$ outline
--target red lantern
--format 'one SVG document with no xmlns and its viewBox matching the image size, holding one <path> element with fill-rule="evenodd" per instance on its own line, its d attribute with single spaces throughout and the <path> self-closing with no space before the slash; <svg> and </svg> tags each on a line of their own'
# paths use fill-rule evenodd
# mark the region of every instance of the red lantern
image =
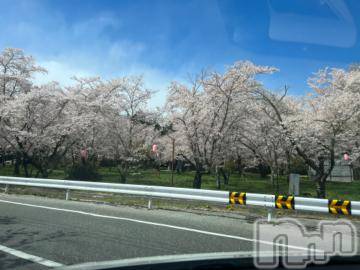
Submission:
<svg viewBox="0 0 360 270">
<path fill-rule="evenodd" d="M 88 157 L 88 153 L 87 149 L 84 149 L 80 150 L 80 155 L 82 160 L 86 161 Z"/>
<path fill-rule="evenodd" d="M 158 147 L 157 144 L 153 144 L 152 147 L 152 152 L 156 153 L 158 151 Z"/>
</svg>

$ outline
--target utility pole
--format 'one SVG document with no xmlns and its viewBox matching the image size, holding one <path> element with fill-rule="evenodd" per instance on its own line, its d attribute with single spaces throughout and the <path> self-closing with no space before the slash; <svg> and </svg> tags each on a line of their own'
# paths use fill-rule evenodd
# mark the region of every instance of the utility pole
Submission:
<svg viewBox="0 0 360 270">
<path fill-rule="evenodd" d="M 175 152 L 175 138 L 168 136 L 171 138 L 172 142 L 172 162 L 171 171 L 172 169 L 171 176 L 171 184 L 173 187 L 174 183 L 174 162 L 175 156 L 174 158 Z"/>
</svg>

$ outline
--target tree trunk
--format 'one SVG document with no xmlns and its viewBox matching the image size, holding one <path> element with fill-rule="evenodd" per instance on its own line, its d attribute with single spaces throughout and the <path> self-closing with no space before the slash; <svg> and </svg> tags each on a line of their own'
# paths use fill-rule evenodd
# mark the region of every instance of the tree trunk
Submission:
<svg viewBox="0 0 360 270">
<path fill-rule="evenodd" d="M 76 163 L 75 158 L 74 152 L 72 148 L 71 151 L 71 155 L 72 163 L 72 167 L 74 167 Z"/>
<path fill-rule="evenodd" d="M 216 176 L 216 185 L 217 189 L 221 190 L 219 189 L 221 189 L 221 181 L 220 176 L 218 173 Z"/>
<path fill-rule="evenodd" d="M 326 175 L 321 175 L 316 181 L 316 189 L 317 197 L 320 198 L 326 198 Z"/>
<path fill-rule="evenodd" d="M 216 172 L 216 183 L 217 189 L 221 189 L 221 184 L 220 173 L 218 168 L 217 165 L 215 170 Z"/>
<path fill-rule="evenodd" d="M 315 179 L 316 183 L 316 189 L 317 197 L 320 198 L 326 198 L 326 179 L 328 175 L 325 172 L 324 159 L 325 158 L 321 156 L 319 157 L 318 158 L 319 164 L 319 168 L 316 175 Z M 330 172 L 331 174 L 331 169 Z"/>
<path fill-rule="evenodd" d="M 241 157 L 239 155 L 236 160 L 236 169 L 240 176 L 241 175 L 242 175 L 243 170 L 242 161 Z"/>
<path fill-rule="evenodd" d="M 272 186 L 274 187 L 274 170 L 271 166 L 270 169 L 271 172 L 270 173 L 270 178 Z"/>
<path fill-rule="evenodd" d="M 42 165 L 38 165 L 38 168 L 41 174 L 41 177 L 46 178 L 48 178 L 49 173 L 46 167 L 45 169 Z"/>
<path fill-rule="evenodd" d="M 15 176 L 19 176 L 20 174 L 20 168 L 21 158 L 19 154 L 17 152 L 16 157 L 16 159 L 14 169 L 14 174 Z"/>
<path fill-rule="evenodd" d="M 201 189 L 202 179 L 202 172 L 198 169 L 197 168 L 195 175 L 193 183 L 193 188 L 200 189 Z"/>
<path fill-rule="evenodd" d="M 289 151 L 284 152 L 286 153 L 286 170 L 287 182 L 289 185 L 290 180 L 291 166 L 291 156 Z"/>
<path fill-rule="evenodd" d="M 7 152 L 3 151 L 2 156 L 2 164 L 4 168 L 6 164 L 5 160 L 6 162 L 6 153 Z"/>
<path fill-rule="evenodd" d="M 38 163 L 38 162 L 31 159 L 30 158 L 29 163 L 34 167 L 37 169 L 36 178 L 41 174 L 41 177 L 46 178 L 48 178 L 49 173 L 46 167 L 45 168 L 44 170 L 44 166 L 40 163 Z"/>
<path fill-rule="evenodd" d="M 226 172 L 224 168 L 221 167 L 219 171 L 219 174 L 220 172 L 224 180 L 224 185 L 228 185 L 229 180 L 229 176 Z"/>
<path fill-rule="evenodd" d="M 118 169 L 118 171 L 120 175 L 120 181 L 121 183 L 125 183 L 127 182 L 128 170 L 128 163 L 129 162 L 125 161 L 123 162 L 117 167 Z"/>
<path fill-rule="evenodd" d="M 43 178 L 48 178 L 48 170 L 46 169 L 42 169 L 41 172 Z"/>
<path fill-rule="evenodd" d="M 25 175 L 25 177 L 29 177 L 28 166 L 28 162 L 24 157 L 23 159 L 23 167 Z"/>
<path fill-rule="evenodd" d="M 229 184 L 230 176 L 230 171 L 228 171 L 225 173 L 226 177 L 225 185 L 228 185 Z"/>
<path fill-rule="evenodd" d="M 266 166 L 261 162 L 258 166 L 261 178 L 266 178 L 267 174 L 268 176 L 268 171 Z"/>
<path fill-rule="evenodd" d="M 278 195 L 279 193 L 279 169 L 277 166 L 276 171 L 276 191 Z"/>
</svg>

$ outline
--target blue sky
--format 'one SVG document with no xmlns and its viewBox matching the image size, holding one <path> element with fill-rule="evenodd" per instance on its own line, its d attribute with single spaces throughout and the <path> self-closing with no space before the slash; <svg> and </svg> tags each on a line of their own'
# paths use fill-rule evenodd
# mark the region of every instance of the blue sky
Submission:
<svg viewBox="0 0 360 270">
<path fill-rule="evenodd" d="M 98 75 L 106 79 L 131 74 L 143 74 L 148 87 L 159 91 L 151 102 L 154 106 L 163 104 L 165 100 L 166 88 L 172 80 L 186 81 L 188 74 L 196 73 L 206 67 L 222 71 L 224 67 L 238 60 L 250 60 L 258 64 L 276 66 L 281 70 L 276 74 L 260 78 L 267 87 L 278 90 L 285 84 L 289 85 L 292 94 L 298 95 L 308 91 L 306 80 L 312 73 L 323 67 L 347 67 L 349 63 L 359 62 L 360 48 L 358 36 L 360 1 L 326 0 L 298 1 L 276 0 L 229 1 L 205 0 L 191 1 L 183 0 L 145 1 L 135 0 L 128 1 L 72 0 L 65 1 L 53 0 L 0 0 L 0 49 L 7 47 L 21 48 L 36 58 L 39 63 L 49 70 L 48 75 L 36 78 L 40 83 L 55 79 L 63 84 L 69 84 L 71 75 L 79 76 Z"/>
</svg>

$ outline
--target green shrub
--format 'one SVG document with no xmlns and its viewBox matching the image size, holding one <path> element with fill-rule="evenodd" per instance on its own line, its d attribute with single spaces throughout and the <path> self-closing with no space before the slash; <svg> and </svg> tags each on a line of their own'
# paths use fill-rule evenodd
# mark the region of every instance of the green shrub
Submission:
<svg viewBox="0 0 360 270">
<path fill-rule="evenodd" d="M 100 164 L 98 164 L 102 167 L 114 167 L 118 164 L 117 163 L 115 160 L 111 159 L 104 158 L 100 160 Z"/>
<path fill-rule="evenodd" d="M 291 173 L 295 173 L 303 175 L 307 175 L 308 173 L 308 168 L 304 161 L 301 158 L 297 157 L 293 157 L 291 161 Z"/>
<path fill-rule="evenodd" d="M 97 168 L 90 163 L 81 163 L 73 166 L 67 170 L 67 179 L 80 180 L 89 180 L 87 181 L 94 180 L 100 180 L 100 175 L 97 170 Z"/>
</svg>

